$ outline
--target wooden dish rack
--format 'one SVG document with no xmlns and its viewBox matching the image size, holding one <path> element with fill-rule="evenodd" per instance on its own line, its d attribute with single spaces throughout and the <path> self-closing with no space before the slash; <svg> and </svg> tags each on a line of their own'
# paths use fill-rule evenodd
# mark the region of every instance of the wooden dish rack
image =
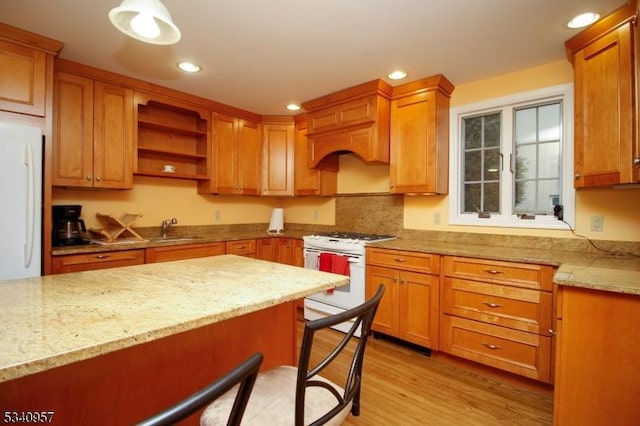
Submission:
<svg viewBox="0 0 640 426">
<path fill-rule="evenodd" d="M 95 235 L 106 240 L 108 242 L 113 242 L 122 237 L 129 238 L 136 240 L 142 241 L 147 240 L 144 238 L 131 228 L 132 224 L 143 214 L 124 213 L 119 219 L 110 214 L 106 214 L 96 213 L 96 216 L 103 226 L 103 228 L 91 228 L 90 231 Z"/>
</svg>

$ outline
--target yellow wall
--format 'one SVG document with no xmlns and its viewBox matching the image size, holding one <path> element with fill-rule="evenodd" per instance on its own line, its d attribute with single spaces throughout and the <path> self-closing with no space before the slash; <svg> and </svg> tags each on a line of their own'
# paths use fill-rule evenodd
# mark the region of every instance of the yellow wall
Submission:
<svg viewBox="0 0 640 426">
<path fill-rule="evenodd" d="M 277 206 L 284 207 L 285 223 L 335 225 L 335 200 L 331 198 L 277 198 L 198 195 L 195 182 L 170 179 L 135 177 L 133 191 L 92 191 L 53 189 L 54 204 L 83 204 L 83 216 L 89 226 L 98 227 L 94 213 L 109 213 L 118 216 L 124 213 L 142 213 L 143 217 L 136 221 L 136 226 L 158 226 L 163 219 L 175 217 L 184 225 L 268 223 L 272 209 Z M 601 190 L 580 190 L 576 196 L 576 232 L 594 239 L 640 241 L 640 189 L 623 190 L 605 189 Z M 451 105 L 456 106 L 507 95 L 572 82 L 572 67 L 565 60 L 457 86 L 452 96 Z M 406 196 L 404 203 L 404 227 L 411 229 L 566 237 L 573 236 L 567 231 L 548 231 L 456 226 L 448 226 L 448 196 Z M 353 154 L 341 155 L 338 179 L 338 194 L 388 193 L 389 184 L 389 165 L 369 165 Z M 592 215 L 604 216 L 604 231 L 595 233 L 590 231 L 590 219 Z M 440 225 L 433 224 L 436 215 L 440 215 Z M 220 217 L 216 221 L 216 211 Z"/>
</svg>

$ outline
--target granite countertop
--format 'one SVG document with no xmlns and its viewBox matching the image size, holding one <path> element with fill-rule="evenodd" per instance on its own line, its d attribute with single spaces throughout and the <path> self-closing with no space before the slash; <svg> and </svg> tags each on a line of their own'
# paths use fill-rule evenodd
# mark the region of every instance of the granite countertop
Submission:
<svg viewBox="0 0 640 426">
<path fill-rule="evenodd" d="M 482 244 L 474 244 L 455 242 L 434 241 L 406 238 L 371 244 L 377 247 L 446 255 L 470 257 L 501 261 L 508 261 L 551 265 L 558 268 L 554 277 L 554 282 L 560 285 L 587 288 L 597 290 L 640 295 L 640 257 L 627 255 L 626 256 L 535 248 L 515 248 Z"/>
<path fill-rule="evenodd" d="M 223 255 L 196 259 L 4 281 L 0 286 L 0 382 L 9 380 L 100 355 L 301 298 L 312 293 L 347 284 L 348 277 L 232 255 Z"/>
</svg>

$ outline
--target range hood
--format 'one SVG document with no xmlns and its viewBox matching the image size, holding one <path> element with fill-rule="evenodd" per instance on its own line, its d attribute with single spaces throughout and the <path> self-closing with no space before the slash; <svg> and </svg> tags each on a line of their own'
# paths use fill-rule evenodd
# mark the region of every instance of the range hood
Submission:
<svg viewBox="0 0 640 426">
<path fill-rule="evenodd" d="M 307 111 L 308 123 L 308 131 L 309 167 L 322 167 L 323 160 L 342 153 L 351 152 L 362 158 L 367 163 L 389 163 L 390 123 L 390 101 L 393 87 L 381 80 L 374 80 L 369 82 L 327 95 L 317 99 L 303 103 L 302 107 Z"/>
</svg>

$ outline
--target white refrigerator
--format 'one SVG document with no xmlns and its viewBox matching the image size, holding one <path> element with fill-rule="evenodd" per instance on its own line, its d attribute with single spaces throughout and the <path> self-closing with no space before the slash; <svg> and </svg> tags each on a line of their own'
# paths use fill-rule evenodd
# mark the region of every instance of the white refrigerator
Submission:
<svg viewBox="0 0 640 426">
<path fill-rule="evenodd" d="M 42 212 L 42 177 L 43 137 L 41 128 L 0 121 L 0 280 L 41 276 Z"/>
</svg>

